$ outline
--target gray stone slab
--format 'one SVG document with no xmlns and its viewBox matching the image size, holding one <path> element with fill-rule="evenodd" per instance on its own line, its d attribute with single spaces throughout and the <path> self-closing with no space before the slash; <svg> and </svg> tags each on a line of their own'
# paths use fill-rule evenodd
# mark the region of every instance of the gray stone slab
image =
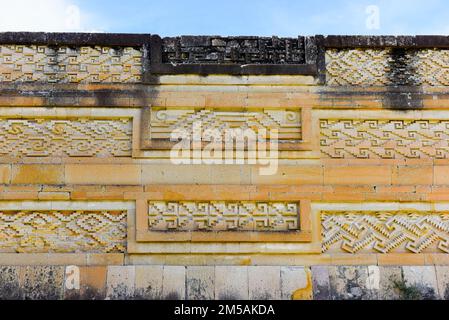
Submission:
<svg viewBox="0 0 449 320">
<path fill-rule="evenodd" d="M 331 293 L 331 298 L 334 300 L 367 300 L 376 298 L 376 290 L 372 290 L 368 284 L 370 280 L 367 266 L 329 266 L 329 274 Z"/>
<path fill-rule="evenodd" d="M 214 300 L 215 296 L 215 267 L 211 266 L 187 266 L 186 281 L 186 285 L 187 299 L 192 300 Z"/>
<path fill-rule="evenodd" d="M 16 300 L 21 299 L 21 292 L 19 284 L 19 267 L 9 266 L 0 267 L 0 300 Z"/>
<path fill-rule="evenodd" d="M 249 298 L 251 300 L 281 300 L 281 268 L 278 266 L 249 266 L 248 269 L 248 276 Z"/>
<path fill-rule="evenodd" d="M 163 273 L 163 284 L 162 293 L 163 299 L 170 300 L 186 300 L 186 267 L 182 266 L 164 266 Z"/>
<path fill-rule="evenodd" d="M 331 300 L 330 287 L 329 270 L 328 266 L 314 266 L 311 268 L 312 272 L 313 295 L 314 300 Z"/>
<path fill-rule="evenodd" d="M 437 281 L 436 276 L 436 271 L 434 266 L 403 266 L 402 269 L 404 281 L 403 285 L 400 289 L 401 293 L 401 299 L 410 300 L 433 300 L 439 298 Z"/>
<path fill-rule="evenodd" d="M 106 295 L 106 299 L 111 300 L 122 300 L 133 299 L 135 291 L 135 266 L 109 266 L 108 269 L 107 274 Z"/>
<path fill-rule="evenodd" d="M 248 267 L 244 266 L 217 266 L 215 269 L 215 298 L 219 300 L 249 300 L 249 292 Z"/>
<path fill-rule="evenodd" d="M 19 283 L 22 290 L 22 298 L 28 300 L 59 300 L 63 298 L 64 279 L 65 267 L 59 266 L 23 266 L 20 270 Z"/>
<path fill-rule="evenodd" d="M 135 290 L 134 297 L 135 299 L 150 300 L 160 300 L 164 297 L 162 296 L 163 280 L 163 266 L 135 266 Z"/>
</svg>

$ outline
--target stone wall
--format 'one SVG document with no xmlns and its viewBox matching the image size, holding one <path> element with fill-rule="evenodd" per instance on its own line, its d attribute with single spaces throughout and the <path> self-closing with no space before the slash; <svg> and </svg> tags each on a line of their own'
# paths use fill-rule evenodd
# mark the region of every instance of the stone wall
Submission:
<svg viewBox="0 0 449 320">
<path fill-rule="evenodd" d="M 76 300 L 80 299 L 97 300 L 141 300 L 146 299 L 159 300 L 318 300 L 430 300 L 449 299 L 449 267 L 441 266 L 317 266 L 310 267 L 278 266 L 149 266 L 132 266 L 9 266 L 0 267 L 0 290 L 2 299 L 30 299 L 37 300 L 46 299 L 57 300 L 61 299 Z"/>
<path fill-rule="evenodd" d="M 242 297 L 252 298 L 259 285 L 273 289 L 267 298 L 311 297 L 302 290 L 308 286 L 306 271 L 311 269 L 315 299 L 323 294 L 329 298 L 390 297 L 383 289 L 383 275 L 401 275 L 400 288 L 411 294 L 425 294 L 408 286 L 424 281 L 433 291 L 424 297 L 447 298 L 444 267 L 449 265 L 449 110 L 447 71 L 448 37 L 355 37 L 321 36 L 289 38 L 196 36 L 163 38 L 156 35 L 3 33 L 0 37 L 0 265 L 14 266 L 4 272 L 19 277 L 19 288 L 27 287 L 20 275 L 24 272 L 47 272 L 46 266 L 56 266 L 59 281 L 64 281 L 64 266 L 77 265 L 94 272 L 85 276 L 102 286 L 102 297 L 119 298 L 143 295 L 134 289 L 150 281 L 162 282 L 158 275 L 173 271 L 188 287 L 175 285 L 180 297 L 189 297 L 189 283 L 208 282 L 204 296 L 221 299 L 230 274 L 223 265 L 236 269 L 249 288 Z M 177 142 L 170 141 L 171 131 L 182 128 L 188 134 L 195 135 L 194 123 L 201 121 L 205 130 L 252 129 L 274 153 L 279 166 L 273 175 L 262 175 L 260 169 L 267 165 L 268 154 L 260 154 L 248 144 L 240 162 L 207 164 L 204 159 L 188 164 L 182 161 L 194 155 L 189 143 L 189 156 L 174 156 L 170 153 Z M 359 283 L 381 274 L 373 293 Z M 277 149 L 267 142 L 271 136 L 263 133 L 277 129 Z M 114 296 L 109 286 L 115 285 L 129 289 Z M 59 283 L 55 288 L 58 298 L 67 297 Z M 202 136 L 194 142 L 204 147 L 209 141 Z M 171 290 L 162 288 L 161 299 L 171 295 Z"/>
</svg>

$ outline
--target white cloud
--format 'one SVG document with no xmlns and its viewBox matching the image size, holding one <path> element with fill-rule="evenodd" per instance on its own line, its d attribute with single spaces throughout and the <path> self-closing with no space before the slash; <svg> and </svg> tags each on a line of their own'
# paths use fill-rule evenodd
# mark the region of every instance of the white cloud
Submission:
<svg viewBox="0 0 449 320">
<path fill-rule="evenodd" d="M 88 19 L 89 14 L 81 9 L 74 1 L 70 0 L 0 0 L 0 31 L 35 31 L 58 32 L 102 32 L 89 26 Z"/>
</svg>

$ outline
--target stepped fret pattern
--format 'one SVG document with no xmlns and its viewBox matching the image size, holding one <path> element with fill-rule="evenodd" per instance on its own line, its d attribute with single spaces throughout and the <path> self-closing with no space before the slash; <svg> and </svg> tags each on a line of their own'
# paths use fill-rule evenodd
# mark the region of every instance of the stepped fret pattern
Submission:
<svg viewBox="0 0 449 320">
<path fill-rule="evenodd" d="M 273 202 L 244 202 L 208 201 L 149 201 L 149 227 L 150 231 L 291 231 L 298 230 L 299 222 L 299 208 L 297 203 Z"/>
</svg>

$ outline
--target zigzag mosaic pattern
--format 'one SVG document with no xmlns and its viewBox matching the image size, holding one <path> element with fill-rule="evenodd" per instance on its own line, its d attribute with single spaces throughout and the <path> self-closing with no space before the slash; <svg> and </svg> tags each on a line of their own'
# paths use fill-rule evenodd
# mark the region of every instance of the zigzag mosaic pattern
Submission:
<svg viewBox="0 0 449 320">
<path fill-rule="evenodd" d="M 339 86 L 349 85 L 360 86 L 374 86 L 397 85 L 406 84 L 413 85 L 445 86 L 449 85 L 449 50 L 422 49 L 418 50 L 403 50 L 399 54 L 391 49 L 332 49 L 326 51 L 326 76 L 328 85 Z"/>
<path fill-rule="evenodd" d="M 299 222 L 299 214 L 298 203 L 282 202 L 244 202 L 208 201 L 149 201 L 149 230 L 152 231 L 287 231 L 298 230 Z"/>
<path fill-rule="evenodd" d="M 26 252 L 39 253 L 56 252 L 60 253 L 89 252 L 110 253 L 125 252 L 126 242 L 127 215 L 126 211 L 68 211 L 0 211 L 0 252 L 16 252 L 21 253 Z"/>
<path fill-rule="evenodd" d="M 441 159 L 449 158 L 449 120 L 382 120 L 322 119 L 320 123 L 320 140 L 321 152 L 327 157 L 341 159 L 345 158 L 374 159 L 428 158 Z"/>
<path fill-rule="evenodd" d="M 342 251 L 350 253 L 365 251 L 382 253 L 401 252 L 407 251 L 412 253 L 433 252 L 440 252 L 449 253 L 449 212 L 423 212 L 409 211 L 389 212 L 345 211 L 339 212 L 321 212 L 322 232 L 322 251 Z"/>
<path fill-rule="evenodd" d="M 102 47 L 98 46 L 73 48 L 69 47 L 62 47 L 11 45 L 0 45 L 0 82 L 35 82 L 68 83 L 133 83 L 141 81 L 142 67 L 142 51 L 133 47 L 118 48 Z"/>
<path fill-rule="evenodd" d="M 151 111 L 151 119 L 150 123 L 152 139 L 170 139 L 170 134 L 175 130 L 183 129 L 191 135 L 193 134 L 193 124 L 196 122 L 201 122 L 203 132 L 208 129 L 218 129 L 221 133 L 226 129 L 234 128 L 251 129 L 256 133 L 263 129 L 270 130 L 277 129 L 279 140 L 297 140 L 301 139 L 301 125 L 300 112 L 291 110 L 272 110 L 250 111 L 222 111 L 210 109 L 203 109 L 199 110 L 191 109 L 157 109 Z"/>
<path fill-rule="evenodd" d="M 131 156 L 132 132 L 132 126 L 131 119 L 104 120 L 94 119 L 73 119 L 69 120 L 57 119 L 0 119 L 0 156 L 29 157 L 125 157 Z"/>
</svg>

